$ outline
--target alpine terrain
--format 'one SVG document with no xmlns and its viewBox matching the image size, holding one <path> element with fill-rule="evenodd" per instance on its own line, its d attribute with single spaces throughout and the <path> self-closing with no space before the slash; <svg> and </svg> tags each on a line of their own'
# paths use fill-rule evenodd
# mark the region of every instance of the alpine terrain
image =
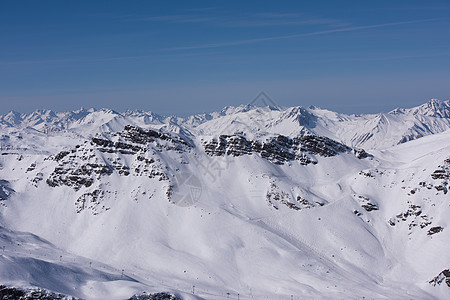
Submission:
<svg viewBox="0 0 450 300">
<path fill-rule="evenodd" d="M 161 116 L 151 112 L 84 109 L 61 113 L 43 109 L 27 114 L 11 112 L 0 118 L 0 296 L 28 299 L 340 299 L 450 299 L 450 101 L 431 100 L 420 106 L 378 114 L 346 115 L 315 107 L 242 106 L 225 108 L 218 112 L 194 115 L 186 118 Z"/>
</svg>

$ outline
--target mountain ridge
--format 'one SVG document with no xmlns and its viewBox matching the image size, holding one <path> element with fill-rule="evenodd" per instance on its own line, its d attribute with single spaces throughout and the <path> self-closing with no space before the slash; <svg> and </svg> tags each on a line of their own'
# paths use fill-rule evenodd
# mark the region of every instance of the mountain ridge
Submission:
<svg viewBox="0 0 450 300">
<path fill-rule="evenodd" d="M 36 287 L 88 299 L 121 299 L 137 294 L 167 291 L 183 299 L 220 299 L 240 295 L 241 299 L 285 298 L 392 298 L 445 299 L 448 291 L 446 284 L 450 258 L 446 249 L 449 242 L 450 131 L 445 113 L 431 114 L 448 106 L 448 101 L 433 101 L 417 108 L 385 114 L 358 117 L 316 108 L 293 107 L 288 109 L 244 106 L 192 119 L 162 118 L 145 112 L 81 111 L 66 114 L 42 111 L 26 120 L 23 126 L 5 126 L 0 129 L 0 246 L 4 245 L 0 266 L 0 279 L 4 284 L 27 288 Z M 39 272 L 39 266 L 49 267 L 49 276 L 33 280 Z M 68 283 L 56 282 L 52 270 L 58 270 Z M 396 139 L 405 137 L 405 141 L 399 144 Z"/>
<path fill-rule="evenodd" d="M 4 128 L 31 127 L 38 130 L 73 130 L 81 132 L 92 132 L 102 126 L 104 131 L 118 131 L 128 124 L 145 127 L 177 126 L 195 134 L 211 134 L 215 131 L 220 133 L 233 134 L 230 129 L 253 132 L 262 131 L 282 134 L 290 136 L 300 134 L 309 133 L 328 137 L 343 143 L 350 147 L 373 148 L 387 147 L 430 134 L 441 132 L 450 128 L 450 100 L 444 101 L 433 99 L 424 104 L 410 109 L 398 108 L 386 113 L 359 115 L 346 115 L 315 107 L 305 108 L 300 106 L 284 108 L 278 107 L 260 107 L 253 105 L 243 105 L 236 107 L 226 107 L 218 112 L 199 114 L 183 118 L 172 116 L 166 117 L 150 112 L 135 110 L 129 110 L 122 113 L 107 109 L 82 109 L 71 112 L 56 113 L 50 110 L 38 110 L 29 114 L 23 114 L 12 112 L 0 117 L 0 126 Z M 374 142 L 372 138 L 375 132 L 380 137 L 379 132 L 384 132 L 383 138 Z"/>
</svg>

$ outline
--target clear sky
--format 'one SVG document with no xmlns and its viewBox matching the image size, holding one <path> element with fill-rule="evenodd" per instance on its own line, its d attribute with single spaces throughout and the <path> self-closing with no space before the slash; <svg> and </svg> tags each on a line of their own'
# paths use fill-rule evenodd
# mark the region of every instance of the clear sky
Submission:
<svg viewBox="0 0 450 300">
<path fill-rule="evenodd" d="M 165 114 L 185 115 L 218 110 L 225 106 L 249 103 L 260 91 L 264 91 L 277 103 L 284 106 L 313 105 L 346 113 L 359 113 L 387 111 L 396 107 L 409 107 L 421 104 L 432 98 L 450 99 L 450 0 L 404 1 L 212 1 L 45 1 L 0 0 L 0 115 L 12 110 L 27 112 L 43 108 L 64 111 L 84 108 L 140 109 Z"/>
</svg>

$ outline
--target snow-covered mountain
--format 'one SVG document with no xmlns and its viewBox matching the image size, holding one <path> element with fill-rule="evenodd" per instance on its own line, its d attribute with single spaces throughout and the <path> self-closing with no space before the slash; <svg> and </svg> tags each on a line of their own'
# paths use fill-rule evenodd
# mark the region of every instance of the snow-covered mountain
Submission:
<svg viewBox="0 0 450 300">
<path fill-rule="evenodd" d="M 313 107 L 260 107 L 252 106 L 228 107 L 219 112 L 191 116 L 187 118 L 167 117 L 144 111 L 81 110 L 64 113 L 40 110 L 30 114 L 11 113 L 0 117 L 0 284 L 22 288 L 33 287 L 82 298 L 105 299 L 145 298 L 144 293 L 168 292 L 167 298 L 192 299 L 237 299 L 372 298 L 446 299 L 450 284 L 449 224 L 450 134 L 450 101 L 432 100 L 418 107 L 371 115 L 345 115 Z"/>
<path fill-rule="evenodd" d="M 98 132 L 119 131 L 129 124 L 145 128 L 181 128 L 196 135 L 233 134 L 237 132 L 244 132 L 261 136 L 271 133 L 292 136 L 308 133 L 327 137 L 343 143 L 351 147 L 359 147 L 367 149 L 381 149 L 432 134 L 442 132 L 450 128 L 450 100 L 444 101 L 433 99 L 422 105 L 408 109 L 398 108 L 388 113 L 357 115 L 346 115 L 315 107 L 304 108 L 300 107 L 283 108 L 274 106 L 260 107 L 249 105 L 244 105 L 237 107 L 227 107 L 219 112 L 195 115 L 186 118 L 161 116 L 151 112 L 137 111 L 128 111 L 120 113 L 107 109 L 82 109 L 73 112 L 57 113 L 50 110 L 39 110 L 29 114 L 23 114 L 12 112 L 0 117 L 0 129 L 29 127 L 42 132 L 69 130 L 87 136 L 93 135 Z"/>
</svg>

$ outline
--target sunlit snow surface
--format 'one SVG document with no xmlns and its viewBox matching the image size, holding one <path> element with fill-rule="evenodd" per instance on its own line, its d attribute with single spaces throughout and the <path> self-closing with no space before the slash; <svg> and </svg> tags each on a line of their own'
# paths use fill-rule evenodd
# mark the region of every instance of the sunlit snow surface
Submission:
<svg viewBox="0 0 450 300">
<path fill-rule="evenodd" d="M 37 112 L 29 115 L 11 114 L 1 117 L 0 196 L 0 283 L 20 287 L 41 287 L 52 291 L 89 299 L 126 299 L 137 293 L 169 291 L 183 299 L 225 299 L 279 299 L 338 298 L 445 299 L 450 291 L 445 283 L 434 287 L 428 282 L 450 266 L 449 187 L 444 175 L 450 172 L 450 140 L 448 102 L 433 100 L 417 108 L 396 110 L 387 114 L 356 116 L 343 115 L 320 109 L 251 107 L 227 108 L 220 112 L 186 118 L 164 118 L 151 113 L 83 110 L 69 113 Z M 296 160 L 277 165 L 256 153 L 237 156 L 210 156 L 205 153 L 204 143 L 225 134 L 242 134 L 249 140 L 263 141 L 281 134 L 292 138 L 304 133 L 326 136 L 349 146 L 366 149 L 370 156 L 361 160 L 351 151 L 328 157 L 310 154 L 317 164 L 302 164 Z M 92 142 L 92 137 L 116 141 L 124 139 L 112 133 L 123 131 L 128 124 L 165 133 L 164 137 L 150 143 L 134 154 L 125 151 L 112 153 Z M 93 184 L 76 187 L 62 184 L 50 186 L 47 181 L 59 166 L 63 169 L 62 182 L 67 174 L 83 164 L 112 166 L 105 174 L 92 172 Z M 67 151 L 66 156 L 55 158 L 63 151 Z M 182 150 L 171 149 L 182 144 Z"/>
</svg>

